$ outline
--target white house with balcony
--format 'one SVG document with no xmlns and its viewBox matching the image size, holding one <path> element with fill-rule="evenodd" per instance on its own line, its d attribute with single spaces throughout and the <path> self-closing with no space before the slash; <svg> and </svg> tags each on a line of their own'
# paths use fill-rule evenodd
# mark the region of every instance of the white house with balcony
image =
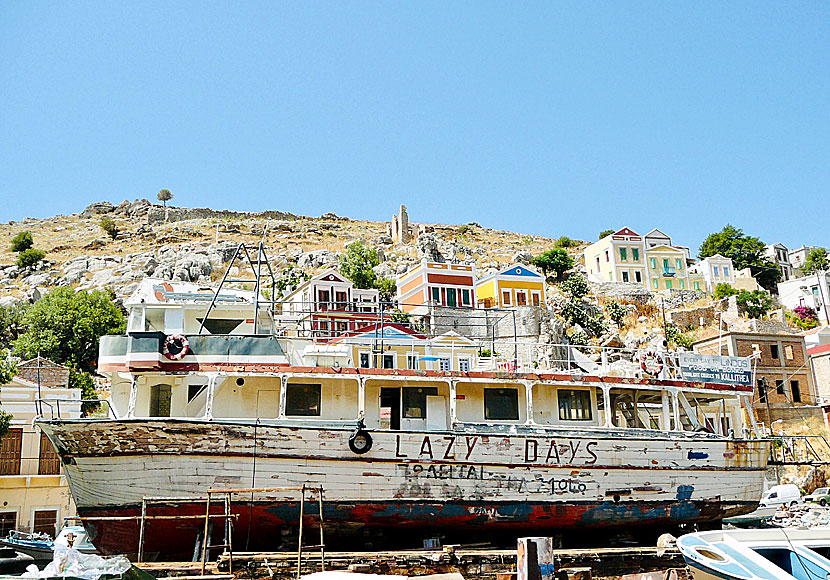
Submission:
<svg viewBox="0 0 830 580">
<path fill-rule="evenodd" d="M 781 281 L 787 281 L 794 278 L 793 267 L 790 261 L 790 253 L 787 247 L 780 243 L 766 245 L 765 256 L 774 263 L 781 273 Z"/>
<path fill-rule="evenodd" d="M 702 275 L 704 279 L 707 291 L 712 293 L 718 284 L 725 283 L 731 286 L 735 286 L 735 272 L 732 260 L 719 254 L 715 254 L 697 262 L 688 268 L 688 272 Z"/>
<path fill-rule="evenodd" d="M 819 321 L 824 324 L 830 324 L 830 311 L 828 311 L 828 301 L 830 301 L 830 272 L 822 272 L 788 280 L 778 283 L 779 302 L 790 311 L 799 306 L 808 306 L 817 311 Z"/>
</svg>

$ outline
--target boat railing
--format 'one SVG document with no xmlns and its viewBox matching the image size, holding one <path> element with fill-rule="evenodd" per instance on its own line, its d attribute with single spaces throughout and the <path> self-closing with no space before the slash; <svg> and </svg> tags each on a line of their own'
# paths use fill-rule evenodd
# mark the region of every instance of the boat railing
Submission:
<svg viewBox="0 0 830 580">
<path fill-rule="evenodd" d="M 781 434 L 773 436 L 773 443 L 771 447 L 769 465 L 830 465 L 830 442 L 822 435 L 787 435 Z"/>
<path fill-rule="evenodd" d="M 54 398 L 38 398 L 36 402 L 37 413 L 39 418 L 51 420 L 56 420 L 80 418 L 118 419 L 109 399 L 76 399 Z"/>
</svg>

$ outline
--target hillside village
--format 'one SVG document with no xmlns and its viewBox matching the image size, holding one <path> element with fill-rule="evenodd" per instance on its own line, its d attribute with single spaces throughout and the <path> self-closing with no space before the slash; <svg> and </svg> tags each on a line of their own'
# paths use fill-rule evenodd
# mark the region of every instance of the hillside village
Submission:
<svg viewBox="0 0 830 580">
<path fill-rule="evenodd" d="M 163 331 L 179 351 L 164 354 L 172 360 L 187 352 L 187 335 L 271 333 L 304 341 L 294 363 L 311 367 L 509 373 L 566 367 L 588 374 L 601 370 L 610 376 L 680 378 L 676 352 L 752 358 L 755 393 L 751 402 L 761 430 L 811 434 L 825 425 L 830 407 L 830 321 L 826 320 L 827 271 L 807 274 L 802 269 L 813 247 L 790 250 L 780 244 L 768 246 L 767 259 L 782 280 L 768 293 L 749 267 L 738 269 L 731 259 L 716 253 L 702 260 L 657 228 L 643 234 L 626 227 L 604 232 L 596 242 L 542 237 L 485 228 L 478 224 L 442 225 L 410 221 L 405 205 L 386 224 L 327 214 L 315 218 L 274 211 L 251 213 L 162 206 L 141 200 L 118 204 L 94 203 L 78 214 L 0 224 L 0 319 L 7 321 L 58 288 L 109 292 L 127 317 L 127 332 Z M 18 373 L 0 393 L 0 404 L 15 412 L 16 436 L 3 438 L 2 476 L 58 475 L 57 454 L 29 425 L 42 380 L 58 376 L 48 386 L 65 398 L 79 402 L 80 393 L 71 394 L 70 368 L 30 353 L 19 353 Z M 122 396 L 129 385 L 111 385 L 99 375 L 84 397 Z M 66 486 L 49 481 L 41 502 L 70 505 Z M 794 469 L 789 476 L 803 484 L 821 482 L 821 470 Z M 57 516 L 50 510 L 28 526 L 49 531 Z M 258 297 L 252 292 L 257 268 L 269 271 Z M 43 250 L 31 266 L 17 265 L 24 251 Z M 28 484 L 6 481 L 7 488 L 29 494 Z M 272 302 L 268 317 L 262 317 L 256 300 Z M 111 354 L 112 342 L 102 342 L 101 361 Z M 32 234 L 23 251 L 12 250 L 27 233 Z M 214 305 L 219 319 L 211 321 L 203 312 Z M 173 317 L 167 308 L 178 303 L 185 312 Z M 623 351 L 637 353 L 633 363 L 619 356 Z M 713 422 L 707 427 L 724 435 L 727 429 Z M 255 258 L 262 243 L 263 261 Z M 17 393 L 15 402 L 2 398 Z"/>
</svg>

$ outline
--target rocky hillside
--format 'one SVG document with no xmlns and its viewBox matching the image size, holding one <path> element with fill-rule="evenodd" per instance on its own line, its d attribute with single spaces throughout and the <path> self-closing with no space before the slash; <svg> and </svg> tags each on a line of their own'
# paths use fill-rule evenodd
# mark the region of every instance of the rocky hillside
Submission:
<svg viewBox="0 0 830 580">
<path fill-rule="evenodd" d="M 284 274 L 296 268 L 311 273 L 336 264 L 338 255 L 350 241 L 358 239 L 378 250 L 382 262 L 377 268 L 379 275 L 391 278 L 422 258 L 475 263 L 484 273 L 515 261 L 526 262 L 532 256 L 555 246 L 555 239 L 488 229 L 475 224 L 426 226 L 427 231 L 411 244 L 393 244 L 386 223 L 355 220 L 328 213 L 316 218 L 277 211 L 250 213 L 204 209 L 164 207 L 143 199 L 116 205 L 106 202 L 92 204 L 80 213 L 41 219 L 27 219 L 0 225 L 0 304 L 35 298 L 52 287 L 67 285 L 82 289 L 110 288 L 121 297 L 129 294 L 141 278 L 148 276 L 178 280 L 206 282 L 220 279 L 239 242 L 255 246 L 262 239 L 273 266 Z M 46 258 L 34 267 L 15 266 L 17 254 L 10 249 L 11 240 L 23 230 L 33 233 L 34 247 L 46 251 Z M 113 239 L 101 226 L 102 217 L 110 218 L 119 232 Z"/>
</svg>

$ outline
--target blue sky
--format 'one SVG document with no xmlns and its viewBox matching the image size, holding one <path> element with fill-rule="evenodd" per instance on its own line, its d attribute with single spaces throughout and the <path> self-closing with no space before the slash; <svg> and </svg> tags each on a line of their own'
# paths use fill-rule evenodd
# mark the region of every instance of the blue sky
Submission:
<svg viewBox="0 0 830 580">
<path fill-rule="evenodd" d="M 356 218 L 388 220 L 401 202 L 407 204 L 411 220 L 432 223 L 467 223 L 542 235 L 595 239 L 600 230 L 626 225 L 644 232 L 656 226 L 695 250 L 706 235 L 730 222 L 770 243 L 829 245 L 830 119 L 830 5 L 825 3 L 717 2 L 412 2 L 60 2 L 0 2 L 0 183 L 3 189 L 2 221 L 75 212 L 94 201 L 152 198 L 160 188 L 170 188 L 176 205 L 252 210 L 277 209 L 311 216 L 330 211 Z"/>
</svg>

